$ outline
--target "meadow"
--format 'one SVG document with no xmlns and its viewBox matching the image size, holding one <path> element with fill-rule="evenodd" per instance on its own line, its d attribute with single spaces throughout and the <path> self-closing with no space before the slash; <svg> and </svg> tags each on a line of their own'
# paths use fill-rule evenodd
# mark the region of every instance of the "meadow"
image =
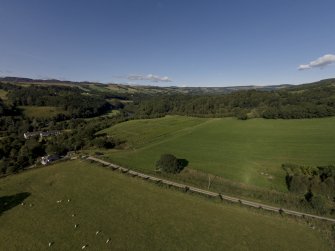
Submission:
<svg viewBox="0 0 335 251">
<path fill-rule="evenodd" d="M 88 245 L 88 250 L 280 250 L 332 250 L 318 229 L 313 229 L 301 221 L 276 215 L 265 214 L 234 205 L 217 202 L 162 187 L 106 169 L 86 161 L 75 160 L 60 163 L 0 179 L 0 250 L 78 250 L 84 245 Z M 49 242 L 53 243 L 51 248 L 47 247 Z M 106 239 L 111 239 L 107 245 Z"/>
<path fill-rule="evenodd" d="M 4 90 L 0 89 L 0 99 L 5 100 L 7 99 L 7 94 L 8 92 Z"/>
<path fill-rule="evenodd" d="M 23 114 L 27 117 L 36 118 L 50 118 L 59 114 L 67 114 L 67 111 L 60 107 L 48 106 L 20 106 L 19 108 L 23 110 Z"/>
<path fill-rule="evenodd" d="M 137 120 L 125 122 L 102 131 L 127 142 L 125 149 L 109 151 L 106 155 L 114 162 L 136 169 L 154 172 L 156 162 L 162 153 L 170 153 L 189 161 L 189 168 L 218 176 L 239 183 L 280 191 L 287 191 L 285 180 L 285 173 L 280 166 L 284 163 L 291 163 L 303 165 L 326 165 L 335 163 L 335 133 L 334 129 L 335 118 L 306 119 L 292 120 L 277 120 L 255 119 L 243 121 L 232 118 L 214 118 L 208 119 L 177 116 L 167 116 L 162 118 L 147 120 Z"/>
</svg>

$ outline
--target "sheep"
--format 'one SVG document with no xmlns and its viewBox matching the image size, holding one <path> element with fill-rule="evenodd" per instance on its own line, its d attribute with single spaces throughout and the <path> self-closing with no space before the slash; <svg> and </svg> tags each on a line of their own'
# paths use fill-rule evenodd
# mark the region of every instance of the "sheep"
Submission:
<svg viewBox="0 0 335 251">
<path fill-rule="evenodd" d="M 48 245 L 50 247 L 55 243 L 53 242 L 49 242 Z"/>
<path fill-rule="evenodd" d="M 81 249 L 86 249 L 84 248 L 88 247 L 88 244 L 84 245 L 83 245 Z"/>
<path fill-rule="evenodd" d="M 101 231 L 99 229 L 97 232 L 96 230 L 96 235 L 98 235 Z"/>
<path fill-rule="evenodd" d="M 20 204 L 23 206 L 26 204 L 23 202 Z"/>
<path fill-rule="evenodd" d="M 35 204 L 30 203 L 29 206 L 31 207 Z"/>
<path fill-rule="evenodd" d="M 79 224 L 75 224 L 74 227 L 74 228 L 78 228 Z"/>
<path fill-rule="evenodd" d="M 63 200 L 58 200 L 57 203 L 61 203 L 62 201 Z"/>
<path fill-rule="evenodd" d="M 67 202 L 70 202 L 71 200 L 72 199 L 68 199 Z"/>
<path fill-rule="evenodd" d="M 111 240 L 111 238 L 109 238 L 106 240 L 106 244 L 108 244 Z"/>
<path fill-rule="evenodd" d="M 74 217 L 77 215 L 75 214 L 70 215 L 73 217 Z"/>
</svg>

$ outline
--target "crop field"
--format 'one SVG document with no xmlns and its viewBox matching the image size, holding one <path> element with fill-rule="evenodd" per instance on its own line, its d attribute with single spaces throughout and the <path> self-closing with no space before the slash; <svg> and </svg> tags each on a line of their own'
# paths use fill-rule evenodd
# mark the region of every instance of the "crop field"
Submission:
<svg viewBox="0 0 335 251">
<path fill-rule="evenodd" d="M 43 118 L 49 118 L 57 115 L 58 114 L 67 114 L 67 112 L 63 109 L 61 107 L 45 106 L 20 106 L 19 108 L 23 110 L 24 115 L 28 117 Z"/>
<path fill-rule="evenodd" d="M 88 250 L 330 250 L 328 243 L 317 229 L 313 229 L 304 223 L 277 215 L 268 215 L 237 206 L 222 203 L 168 189 L 100 167 L 95 164 L 76 160 L 64 162 L 0 179 L 0 250 L 79 250 L 84 245 L 88 245 Z M 53 243 L 49 249 L 48 243 Z"/>
<path fill-rule="evenodd" d="M 163 153 L 170 153 L 188 160 L 190 168 L 220 176 L 227 179 L 245 184 L 282 191 L 286 191 L 284 172 L 280 166 L 284 163 L 291 163 L 305 165 L 326 165 L 335 163 L 335 133 L 334 128 L 335 118 L 288 120 L 275 120 L 255 119 L 244 121 L 231 118 L 215 119 L 205 119 L 176 116 L 168 116 L 163 118 L 147 120 L 135 120 L 122 123 L 103 131 L 113 136 L 128 141 L 127 150 L 110 151 L 107 155 L 114 162 L 133 168 L 141 170 L 155 170 L 155 163 Z"/>
</svg>

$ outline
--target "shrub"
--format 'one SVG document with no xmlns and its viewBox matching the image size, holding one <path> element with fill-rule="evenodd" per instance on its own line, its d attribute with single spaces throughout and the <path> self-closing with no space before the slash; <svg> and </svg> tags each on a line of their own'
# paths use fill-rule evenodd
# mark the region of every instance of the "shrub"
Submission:
<svg viewBox="0 0 335 251">
<path fill-rule="evenodd" d="M 167 173 L 179 173 L 188 165 L 188 161 L 184 159 L 177 159 L 174 155 L 170 154 L 162 154 L 160 158 L 156 163 L 156 165 L 157 169 Z"/>
</svg>

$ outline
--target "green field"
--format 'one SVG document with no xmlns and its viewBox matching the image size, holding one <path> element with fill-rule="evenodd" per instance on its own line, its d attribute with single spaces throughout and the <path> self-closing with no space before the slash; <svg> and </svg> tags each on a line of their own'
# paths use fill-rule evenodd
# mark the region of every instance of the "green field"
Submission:
<svg viewBox="0 0 335 251">
<path fill-rule="evenodd" d="M 107 156 L 113 161 L 126 166 L 142 170 L 154 170 L 156 162 L 162 153 L 171 153 L 180 158 L 188 159 L 190 168 L 214 174 L 233 181 L 265 188 L 269 188 L 281 191 L 286 191 L 285 174 L 281 167 L 282 163 L 292 163 L 306 165 L 326 165 L 335 163 L 335 133 L 334 129 L 335 118 L 288 120 L 275 120 L 255 119 L 244 121 L 231 118 L 215 119 L 205 119 L 176 116 L 168 116 L 164 118 L 145 120 L 137 120 L 125 122 L 104 130 L 112 136 L 128 141 L 127 150 L 111 151 Z"/>
<path fill-rule="evenodd" d="M 46 106 L 20 106 L 19 108 L 23 110 L 23 114 L 28 117 L 43 118 L 49 118 L 55 116 L 59 114 L 67 114 L 67 111 L 60 107 Z"/>
<path fill-rule="evenodd" d="M 5 100 L 7 99 L 7 95 L 6 97 L 7 94 L 7 91 L 0 89 L 0 99 Z"/>
<path fill-rule="evenodd" d="M 107 117 L 114 117 L 119 115 L 120 113 L 120 111 L 118 110 L 111 110 L 111 111 L 107 113 L 104 115 L 102 116 Z"/>
<path fill-rule="evenodd" d="M 125 176 L 90 163 L 77 160 L 61 163 L 51 166 L 0 179 L 0 250 L 78 250 L 87 243 L 89 250 L 330 250 L 328 243 L 317 229 L 313 230 L 307 224 L 277 215 L 263 214 L 237 206 L 217 202 L 160 187 L 142 180 Z M 2 205 L 9 197 L 13 200 L 6 206 Z M 48 247 L 48 242 L 54 242 L 52 248 Z M 112 239 L 109 245 L 105 243 L 108 238 Z M 74 228 L 74 224 L 79 224 L 78 228 Z M 99 230 L 101 234 L 95 234 Z M 62 200 L 61 204 L 56 202 Z M 21 205 L 22 200 L 25 204 Z"/>
</svg>

